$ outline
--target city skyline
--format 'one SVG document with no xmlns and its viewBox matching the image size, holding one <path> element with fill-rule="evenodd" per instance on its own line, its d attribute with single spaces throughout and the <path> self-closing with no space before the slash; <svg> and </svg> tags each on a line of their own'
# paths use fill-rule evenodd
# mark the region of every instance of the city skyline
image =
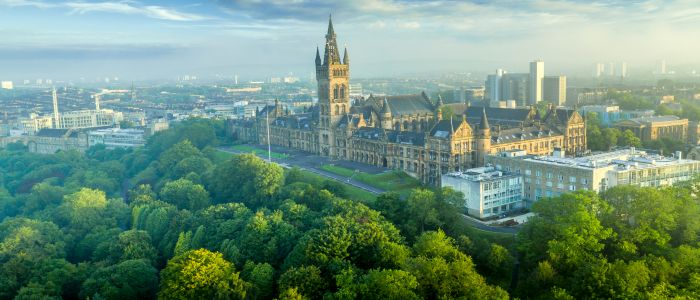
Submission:
<svg viewBox="0 0 700 300">
<path fill-rule="evenodd" d="M 0 0 L 0 21 L 4 38 L 0 45 L 0 77 L 13 79 L 67 76 L 117 76 L 146 79 L 163 78 L 188 74 L 232 76 L 236 74 L 259 76 L 292 72 L 305 78 L 314 71 L 309 66 L 315 50 L 308 45 L 323 45 L 314 32 L 333 14 L 337 30 L 344 33 L 340 44 L 348 44 L 355 63 L 354 73 L 358 77 L 389 76 L 449 71 L 474 71 L 493 72 L 496 68 L 519 69 L 522 62 L 540 58 L 546 61 L 552 73 L 573 73 L 590 74 L 591 65 L 598 61 L 626 61 L 636 70 L 643 68 L 653 69 L 656 61 L 665 60 L 670 64 L 693 63 L 692 52 L 700 42 L 689 39 L 700 21 L 700 11 L 687 1 L 660 2 L 650 1 L 627 2 L 615 1 L 597 2 L 592 5 L 576 2 L 531 1 L 526 3 L 502 1 L 449 2 L 441 1 L 359 1 L 347 2 L 325 1 L 301 1 L 292 3 L 245 1 L 206 1 L 199 3 L 180 1 L 120 1 L 116 2 Z"/>
</svg>

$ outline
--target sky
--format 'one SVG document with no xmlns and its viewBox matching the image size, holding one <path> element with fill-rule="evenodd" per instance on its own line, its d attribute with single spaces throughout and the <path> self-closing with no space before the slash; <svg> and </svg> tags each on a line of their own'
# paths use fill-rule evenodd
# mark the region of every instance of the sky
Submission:
<svg viewBox="0 0 700 300">
<path fill-rule="evenodd" d="M 331 13 L 340 46 L 346 45 L 350 56 L 352 77 L 405 76 L 446 72 L 488 72 L 500 67 L 512 72 L 527 72 L 529 60 L 544 59 L 547 74 L 562 74 L 591 71 L 593 62 L 627 62 L 631 73 L 652 68 L 659 60 L 666 60 L 670 66 L 699 62 L 700 44 L 700 6 L 697 1 L 567 1 L 535 0 L 531 1 L 369 0 L 336 1 L 326 0 L 224 0 L 164 1 L 126 0 L 122 1 L 52 0 L 0 0 L 0 80 L 46 78 L 115 77 L 138 79 L 170 79 L 185 75 L 260 78 L 293 74 L 302 77 L 311 77 L 316 46 L 323 47 L 328 18 Z"/>
</svg>

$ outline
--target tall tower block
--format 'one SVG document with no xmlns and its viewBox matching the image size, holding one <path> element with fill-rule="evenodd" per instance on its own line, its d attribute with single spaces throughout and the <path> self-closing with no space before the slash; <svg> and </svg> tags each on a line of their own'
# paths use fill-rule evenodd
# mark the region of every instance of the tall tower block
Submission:
<svg viewBox="0 0 700 300">
<path fill-rule="evenodd" d="M 319 126 L 319 136 L 320 154 L 325 156 L 338 157 L 343 157 L 347 155 L 343 153 L 338 153 L 337 148 L 338 141 L 335 140 L 334 131 L 342 117 L 348 113 L 350 108 L 349 93 L 349 61 L 347 49 L 345 49 L 343 61 L 341 59 L 331 18 L 329 16 L 329 20 L 323 59 L 321 59 L 318 47 L 317 49 L 315 62 L 318 93 L 318 103 L 320 111 Z"/>
</svg>

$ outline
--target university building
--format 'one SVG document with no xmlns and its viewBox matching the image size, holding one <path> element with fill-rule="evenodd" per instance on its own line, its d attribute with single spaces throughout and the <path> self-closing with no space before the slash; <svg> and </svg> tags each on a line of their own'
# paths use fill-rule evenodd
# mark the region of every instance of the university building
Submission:
<svg viewBox="0 0 700 300">
<path fill-rule="evenodd" d="M 228 120 L 228 128 L 235 139 L 244 142 L 264 144 L 270 143 L 336 159 L 349 160 L 404 171 L 425 183 L 439 185 L 442 174 L 460 171 L 484 165 L 486 155 L 502 151 L 518 149 L 537 155 L 550 154 L 556 146 L 565 149 L 568 155 L 576 156 L 586 150 L 585 121 L 576 111 L 551 107 L 542 116 L 535 108 L 522 108 L 514 109 L 471 106 L 467 104 L 444 104 L 440 97 L 434 100 L 424 93 L 407 95 L 385 96 L 370 96 L 365 100 L 350 101 L 350 61 L 346 48 L 341 59 L 332 23 L 329 19 L 323 58 L 316 50 L 315 66 L 318 92 L 318 103 L 303 113 L 293 114 L 278 101 L 257 112 L 255 118 Z"/>
</svg>

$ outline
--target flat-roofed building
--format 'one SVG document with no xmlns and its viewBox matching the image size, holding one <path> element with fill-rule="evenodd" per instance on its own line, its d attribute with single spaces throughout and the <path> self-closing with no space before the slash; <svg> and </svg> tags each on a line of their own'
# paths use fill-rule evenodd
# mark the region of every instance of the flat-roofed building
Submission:
<svg viewBox="0 0 700 300">
<path fill-rule="evenodd" d="M 670 115 L 666 116 L 657 116 L 636 118 L 622 121 L 616 123 L 615 126 L 622 131 L 630 130 L 643 141 L 650 141 L 659 139 L 665 137 L 681 141 L 686 141 L 688 132 L 688 119 L 682 119 L 676 116 Z"/>
<path fill-rule="evenodd" d="M 513 151 L 503 152 L 487 157 L 487 164 L 504 171 L 522 175 L 524 184 L 524 200 L 535 201 L 543 197 L 553 197 L 565 193 L 581 190 L 588 190 L 599 192 L 618 185 L 632 185 L 644 187 L 653 187 L 666 186 L 691 179 L 700 172 L 700 161 L 686 159 L 682 159 L 680 151 L 676 153 L 674 157 L 667 157 L 630 148 L 622 150 L 575 158 L 564 157 L 560 150 L 549 156 L 540 156 L 526 155 L 524 151 Z"/>
<path fill-rule="evenodd" d="M 109 128 L 105 129 L 101 129 L 88 132 L 88 142 L 89 146 L 104 144 L 108 149 L 119 148 L 131 148 L 143 146 L 145 143 L 145 131 L 142 129 L 130 128 L 126 129 L 116 128 Z"/>
<path fill-rule="evenodd" d="M 449 187 L 464 194 L 466 207 L 468 211 L 468 214 L 482 219 L 495 216 L 525 207 L 524 206 L 523 195 L 523 183 L 521 175 L 498 170 L 493 167 L 482 167 L 478 168 L 468 169 L 463 172 L 455 172 L 442 175 L 441 181 L 442 187 Z"/>
</svg>

